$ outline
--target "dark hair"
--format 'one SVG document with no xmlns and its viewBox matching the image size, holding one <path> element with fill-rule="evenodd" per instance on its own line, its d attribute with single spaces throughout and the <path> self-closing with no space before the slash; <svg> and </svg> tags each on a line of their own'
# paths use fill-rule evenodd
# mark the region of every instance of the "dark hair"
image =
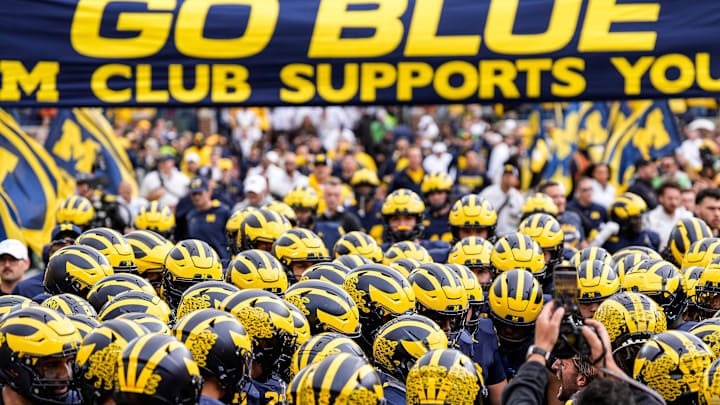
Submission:
<svg viewBox="0 0 720 405">
<path fill-rule="evenodd" d="M 576 405 L 604 405 L 619 404 L 634 405 L 635 403 L 631 389 L 626 383 L 612 378 L 596 378 L 578 395 Z"/>
<path fill-rule="evenodd" d="M 698 192 L 696 195 L 695 201 L 696 205 L 700 205 L 702 201 L 706 198 L 712 198 L 710 199 L 720 200 L 720 189 L 716 188 L 705 188 Z"/>
<path fill-rule="evenodd" d="M 675 189 L 679 191 L 683 191 L 681 186 L 677 181 L 673 180 L 664 180 L 660 185 L 657 190 L 657 195 L 660 196 L 664 195 L 665 190 L 670 189 Z"/>
<path fill-rule="evenodd" d="M 561 186 L 560 185 L 558 182 L 552 181 L 548 181 L 543 183 L 538 186 L 538 192 L 543 193 L 545 194 L 547 189 L 548 188 L 557 186 Z"/>
</svg>

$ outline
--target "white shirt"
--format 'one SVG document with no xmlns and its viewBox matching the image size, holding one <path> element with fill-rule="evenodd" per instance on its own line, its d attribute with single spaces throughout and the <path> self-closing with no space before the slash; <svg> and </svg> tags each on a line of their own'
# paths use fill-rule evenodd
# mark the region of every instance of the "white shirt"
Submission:
<svg viewBox="0 0 720 405">
<path fill-rule="evenodd" d="M 433 153 L 429 155 L 425 158 L 423 162 L 423 166 L 424 170 L 428 173 L 439 172 L 445 173 L 449 173 L 449 166 L 452 161 L 453 157 L 450 153 L 445 152 L 439 156 Z"/>
<path fill-rule="evenodd" d="M 493 184 L 499 184 L 504 170 L 504 164 L 510 157 L 510 148 L 504 141 L 494 147 L 490 155 L 487 172 L 489 177 Z"/>
<path fill-rule="evenodd" d="M 683 141 L 677 153 L 683 159 L 688 163 L 689 167 L 693 170 L 699 170 L 702 166 L 702 161 L 700 155 L 700 148 L 702 144 L 702 139 L 699 138 L 694 140 L 686 139 L 688 140 Z"/>
<path fill-rule="evenodd" d="M 296 187 L 302 185 L 308 185 L 309 181 L 308 177 L 304 175 L 297 170 L 293 172 L 292 176 L 283 170 L 283 174 L 278 176 L 270 180 L 271 186 L 271 190 L 274 185 L 278 192 L 274 193 L 280 197 L 284 197 L 288 192 L 292 190 Z"/>
<path fill-rule="evenodd" d="M 129 202 L 125 200 L 121 197 L 118 198 L 118 203 L 122 205 L 128 209 L 126 210 L 122 209 L 119 214 L 126 222 L 129 226 L 133 226 L 136 217 L 140 211 L 142 207 L 146 206 L 148 202 L 145 198 L 132 196 Z"/>
<path fill-rule="evenodd" d="M 517 231 L 521 214 L 521 208 L 524 202 L 524 197 L 517 189 L 511 188 L 506 195 L 502 190 L 499 184 L 494 184 L 484 189 L 479 196 L 486 198 L 497 212 L 496 236 L 500 237 Z"/>
<path fill-rule="evenodd" d="M 272 195 L 283 196 L 290 190 L 284 188 L 284 185 L 282 181 L 286 176 L 285 171 L 274 164 L 270 164 L 265 170 L 261 165 L 249 169 L 246 178 L 255 175 L 262 175 L 266 176 L 269 186 L 269 190 Z"/>
<path fill-rule="evenodd" d="M 170 177 L 155 171 L 151 172 L 145 176 L 141 184 L 140 190 L 140 194 L 143 198 L 147 198 L 150 194 L 159 188 L 164 187 L 166 191 L 158 200 L 161 204 L 169 206 L 176 206 L 180 198 L 187 194 L 190 181 L 188 177 L 173 167 Z"/>
<path fill-rule="evenodd" d="M 660 238 L 660 251 L 662 251 L 667 243 L 672 229 L 679 220 L 691 217 L 693 215 L 682 206 L 676 209 L 673 216 L 668 216 L 660 204 L 656 208 L 646 213 L 643 218 L 643 228 L 657 232 Z"/>
<path fill-rule="evenodd" d="M 597 203 L 607 209 L 614 201 L 616 194 L 616 190 L 609 182 L 604 188 L 600 183 L 593 179 L 592 180 L 592 184 L 593 202 Z"/>
</svg>

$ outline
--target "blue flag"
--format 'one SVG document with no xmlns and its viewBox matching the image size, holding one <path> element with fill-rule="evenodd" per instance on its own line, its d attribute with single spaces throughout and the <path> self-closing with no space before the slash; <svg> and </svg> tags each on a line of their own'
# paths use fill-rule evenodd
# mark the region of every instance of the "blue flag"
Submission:
<svg viewBox="0 0 720 405">
<path fill-rule="evenodd" d="M 536 186 L 541 180 L 546 167 L 549 155 L 548 141 L 545 129 L 542 122 L 543 112 L 540 105 L 536 104 L 528 117 L 528 124 L 527 131 L 524 135 L 524 140 L 527 151 L 527 159 L 524 160 L 521 168 L 522 172 L 521 179 L 522 179 L 521 190 L 527 190 Z"/>
<path fill-rule="evenodd" d="M 13 118 L 6 112 L 0 109 L 0 217 L 3 221 L 0 225 L 0 239 L 11 238 L 21 240 L 37 252 L 41 252 L 44 245 L 50 241 L 51 231 L 55 224 L 55 211 L 60 202 L 72 192 L 72 187 L 65 182 L 54 161 L 40 144 L 25 134 Z"/>
<path fill-rule="evenodd" d="M 102 172 L 95 171 L 96 176 L 105 176 L 108 181 L 107 192 L 117 194 L 119 184 L 123 181 L 129 181 L 133 188 L 133 194 L 137 194 L 137 185 L 132 166 L 125 150 L 119 143 L 114 134 L 112 127 L 99 109 L 79 108 L 59 110 L 51 125 L 49 133 L 44 146 L 52 156 L 57 164 L 69 177 L 74 178 L 80 173 L 93 173 L 95 163 L 99 154 L 105 164 Z"/>
</svg>

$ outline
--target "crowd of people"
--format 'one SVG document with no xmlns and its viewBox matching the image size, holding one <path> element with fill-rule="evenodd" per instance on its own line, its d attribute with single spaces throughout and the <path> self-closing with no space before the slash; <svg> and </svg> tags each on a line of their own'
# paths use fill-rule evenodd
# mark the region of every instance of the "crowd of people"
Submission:
<svg viewBox="0 0 720 405">
<path fill-rule="evenodd" d="M 477 106 L 452 106 L 437 108 L 240 108 L 198 113 L 195 125 L 207 132 L 183 132 L 167 113 L 112 111 L 138 178 L 138 196 L 130 182 L 121 183 L 116 197 L 94 187 L 103 183 L 91 175 L 77 177 L 76 193 L 62 203 L 38 273 L 27 275 L 32 260 L 21 240 L 0 241 L 0 404 L 80 403 L 87 404 L 490 404 L 711 404 L 720 399 L 720 276 L 720 193 L 716 177 L 717 136 L 713 122 L 701 117 L 682 127 L 687 138 L 675 155 L 635 162 L 636 175 L 625 191 L 610 185 L 611 166 L 577 154 L 571 191 L 558 181 L 539 181 L 529 190 L 520 190 L 527 129 L 515 119 L 493 120 L 494 110 Z M 573 278 L 570 300 L 556 275 L 569 273 Z"/>
</svg>

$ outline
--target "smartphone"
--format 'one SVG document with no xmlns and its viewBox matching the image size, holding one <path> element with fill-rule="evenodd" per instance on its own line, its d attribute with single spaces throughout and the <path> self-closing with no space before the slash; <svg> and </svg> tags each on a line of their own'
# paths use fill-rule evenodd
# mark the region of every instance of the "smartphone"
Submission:
<svg viewBox="0 0 720 405">
<path fill-rule="evenodd" d="M 579 315 L 578 300 L 577 301 L 578 292 L 577 271 L 575 267 L 567 266 L 560 267 L 557 267 L 554 272 L 554 292 L 553 296 L 555 303 L 555 308 L 561 307 L 565 308 L 565 314 L 571 315 L 569 314 Z"/>
</svg>

